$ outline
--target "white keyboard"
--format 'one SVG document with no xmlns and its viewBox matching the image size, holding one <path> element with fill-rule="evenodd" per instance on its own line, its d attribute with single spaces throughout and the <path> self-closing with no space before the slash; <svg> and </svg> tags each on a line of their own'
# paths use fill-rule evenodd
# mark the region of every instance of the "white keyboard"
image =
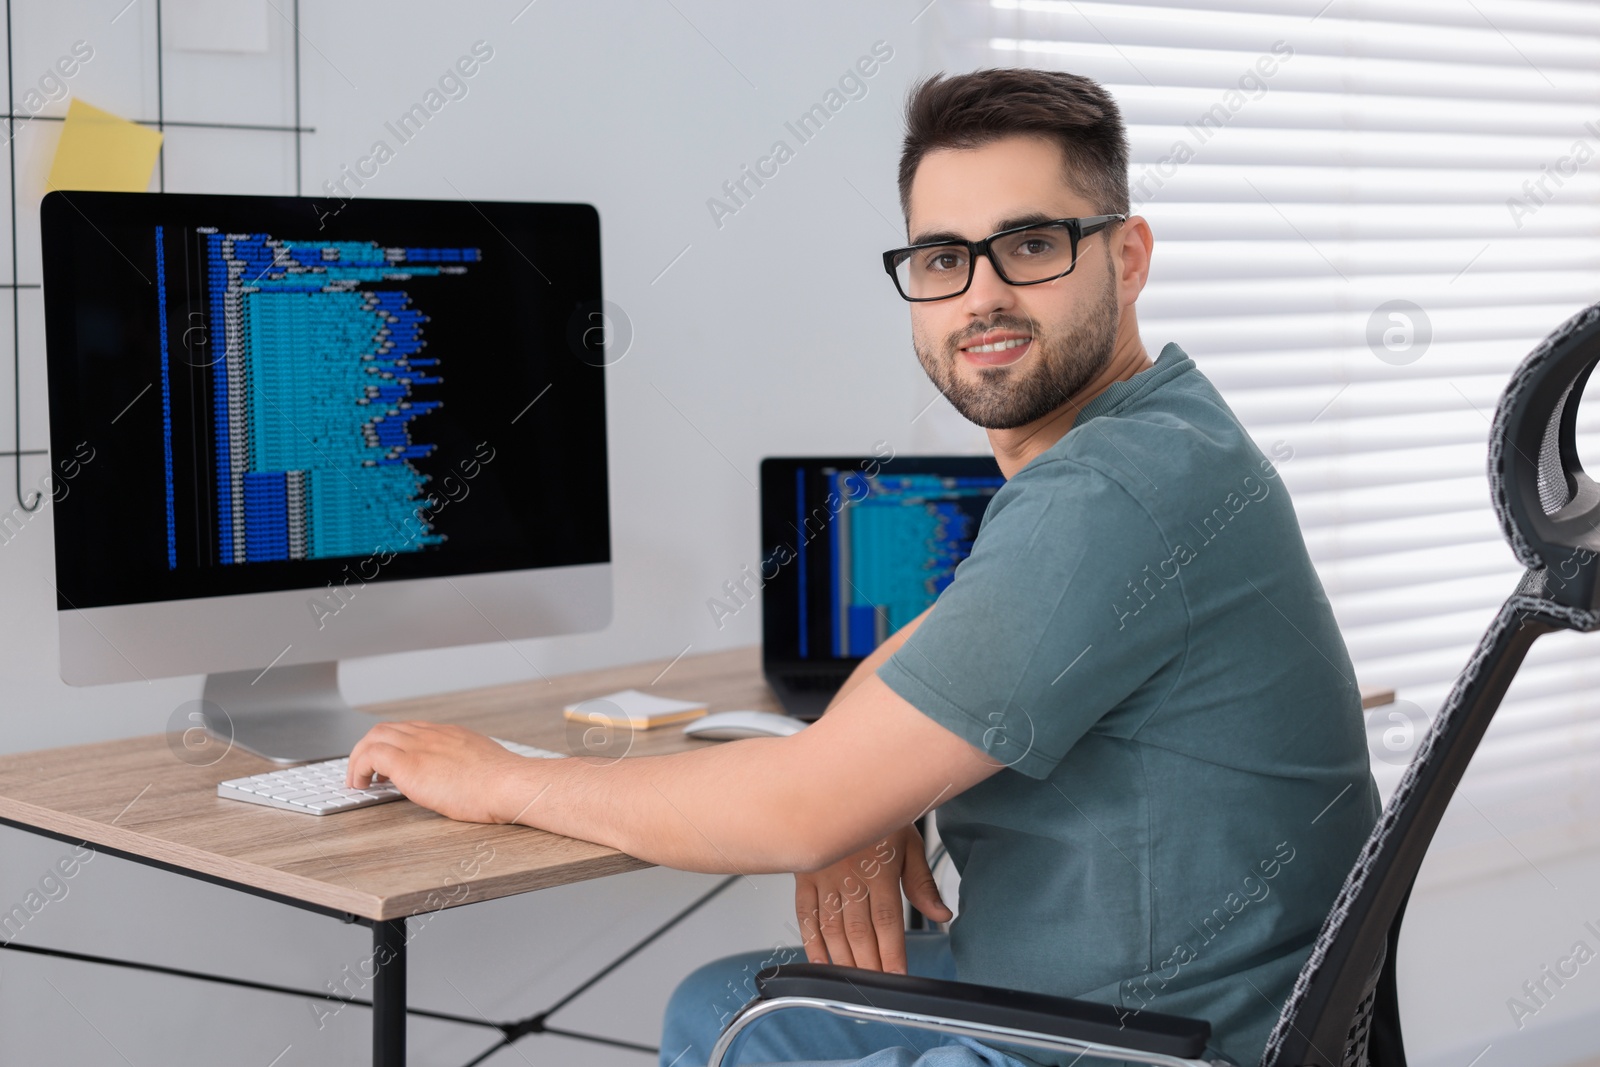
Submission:
<svg viewBox="0 0 1600 1067">
<path fill-rule="evenodd" d="M 346 787 L 348 756 L 271 771 L 218 783 L 217 796 L 309 814 L 322 815 L 403 799 L 403 794 L 389 781 L 377 782 L 362 790 Z M 497 738 L 492 738 L 512 753 L 531 758 L 563 758 L 564 754 Z"/>
</svg>

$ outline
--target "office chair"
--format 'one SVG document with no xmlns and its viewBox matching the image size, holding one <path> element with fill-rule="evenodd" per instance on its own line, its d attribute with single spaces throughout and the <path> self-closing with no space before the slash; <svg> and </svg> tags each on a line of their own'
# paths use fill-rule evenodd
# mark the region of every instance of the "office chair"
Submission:
<svg viewBox="0 0 1600 1067">
<path fill-rule="evenodd" d="M 1563 628 L 1588 633 L 1600 628 L 1600 485 L 1583 470 L 1575 449 L 1576 420 L 1585 385 L 1600 356 L 1600 303 L 1575 315 L 1531 351 L 1511 378 L 1496 411 L 1489 447 L 1489 478 L 1493 505 L 1510 546 L 1527 571 L 1490 625 L 1432 724 L 1339 892 L 1264 1049 L 1260 1067 L 1405 1067 L 1396 988 L 1396 947 L 1406 902 L 1432 836 L 1493 715 L 1530 647 L 1538 637 Z M 1170 1067 L 1217 1067 L 1218 1061 L 1201 1059 L 1212 1030 L 1208 1021 L 1144 1012 L 1122 1018 L 1110 1004 L 829 965 L 789 964 L 757 976 L 757 995 L 729 1022 L 712 1051 L 707 1067 L 720 1067 L 741 1030 L 775 1011 L 804 1005 L 842 1016 L 1105 1060 Z"/>
</svg>

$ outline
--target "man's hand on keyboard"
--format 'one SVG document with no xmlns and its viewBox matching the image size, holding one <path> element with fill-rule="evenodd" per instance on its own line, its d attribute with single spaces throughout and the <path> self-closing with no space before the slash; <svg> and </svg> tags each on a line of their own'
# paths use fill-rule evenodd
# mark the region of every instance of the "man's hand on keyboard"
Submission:
<svg viewBox="0 0 1600 1067">
<path fill-rule="evenodd" d="M 905 927 L 901 891 L 921 913 L 941 923 L 954 917 L 942 900 L 925 858 L 923 838 L 914 826 L 908 826 L 883 840 L 820 871 L 796 874 L 796 909 L 808 962 L 836 964 L 906 974 Z"/>
<path fill-rule="evenodd" d="M 349 758 L 347 785 L 358 789 L 366 786 L 374 772 L 388 779 L 411 801 L 454 820 L 502 824 L 512 817 L 497 810 L 497 799 L 531 761 L 508 750 L 489 737 L 461 726 L 420 722 L 388 722 L 373 727 L 355 746 Z"/>
</svg>

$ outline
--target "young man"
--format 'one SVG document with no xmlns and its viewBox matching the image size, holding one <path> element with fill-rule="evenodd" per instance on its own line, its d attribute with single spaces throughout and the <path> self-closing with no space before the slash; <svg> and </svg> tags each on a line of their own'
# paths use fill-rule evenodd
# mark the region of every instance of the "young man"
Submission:
<svg viewBox="0 0 1600 1067">
<path fill-rule="evenodd" d="M 465 729 L 409 722 L 376 726 L 351 755 L 351 782 L 384 773 L 411 799 L 456 819 L 521 823 L 608 844 L 655 863 L 706 872 L 797 872 L 796 907 L 809 960 L 945 976 L 1211 1020 L 1213 1056 L 1254 1063 L 1333 898 L 1379 810 L 1352 667 L 1277 473 L 1194 363 L 1173 343 L 1150 360 L 1134 312 L 1151 261 L 1151 229 L 1128 209 L 1126 139 L 1115 103 L 1096 83 L 1065 73 L 1010 69 L 928 79 L 911 94 L 899 181 L 910 246 L 885 255 L 897 289 L 910 303 L 914 349 L 929 376 L 962 415 L 985 428 L 1007 482 L 990 502 L 972 551 L 935 604 L 865 660 L 819 722 L 791 738 L 745 740 L 683 754 L 594 765 L 582 760 L 526 761 Z M 1072 1059 L 791 1011 L 753 1027 L 740 1061 L 849 1059 L 868 1066 L 1064 1063 Z M 720 1027 L 749 995 L 751 972 L 801 951 L 726 959 L 696 972 L 673 996 L 662 1047 L 662 1064 L 702 1064 Z M 916 935 L 907 953 L 899 891 L 937 921 L 951 918 L 931 881 L 912 821 L 932 808 L 961 877 L 960 913 L 947 934 Z"/>
</svg>

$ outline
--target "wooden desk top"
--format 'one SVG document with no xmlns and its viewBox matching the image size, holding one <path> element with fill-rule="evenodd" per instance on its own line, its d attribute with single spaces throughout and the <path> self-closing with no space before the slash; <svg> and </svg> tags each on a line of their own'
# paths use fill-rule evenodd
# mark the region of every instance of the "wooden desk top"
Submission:
<svg viewBox="0 0 1600 1067">
<path fill-rule="evenodd" d="M 195 767 L 177 757 L 164 734 L 0 756 L 0 817 L 371 920 L 390 919 L 651 866 L 614 849 L 521 826 L 498 826 L 455 822 L 404 800 L 320 817 L 216 797 L 217 782 L 274 769 L 275 764 L 235 748 L 211 766 Z M 460 722 L 493 735 L 560 752 L 582 751 L 578 736 L 570 745 L 561 706 L 624 688 L 707 702 L 713 712 L 738 708 L 782 710 L 761 676 L 759 647 L 580 672 L 515 684 L 403 700 L 362 708 L 377 718 Z M 717 743 L 689 740 L 670 726 L 634 735 L 631 754 L 664 753 Z"/>
<path fill-rule="evenodd" d="M 404 801 L 319 817 L 216 797 L 216 783 L 273 769 L 275 764 L 237 749 L 210 766 L 195 767 L 176 756 L 165 734 L 0 756 L 0 818 L 369 919 L 390 919 L 651 866 L 614 849 L 521 826 L 496 826 L 456 822 Z M 459 722 L 499 737 L 562 752 L 585 750 L 560 714 L 563 705 L 627 687 L 705 702 L 715 711 L 743 708 L 782 710 L 761 675 L 758 646 L 574 673 L 541 680 L 402 700 L 362 708 L 380 718 Z M 703 746 L 671 726 L 635 734 L 629 752 L 650 755 Z M 1393 691 L 1362 688 L 1365 708 L 1392 701 Z"/>
</svg>

